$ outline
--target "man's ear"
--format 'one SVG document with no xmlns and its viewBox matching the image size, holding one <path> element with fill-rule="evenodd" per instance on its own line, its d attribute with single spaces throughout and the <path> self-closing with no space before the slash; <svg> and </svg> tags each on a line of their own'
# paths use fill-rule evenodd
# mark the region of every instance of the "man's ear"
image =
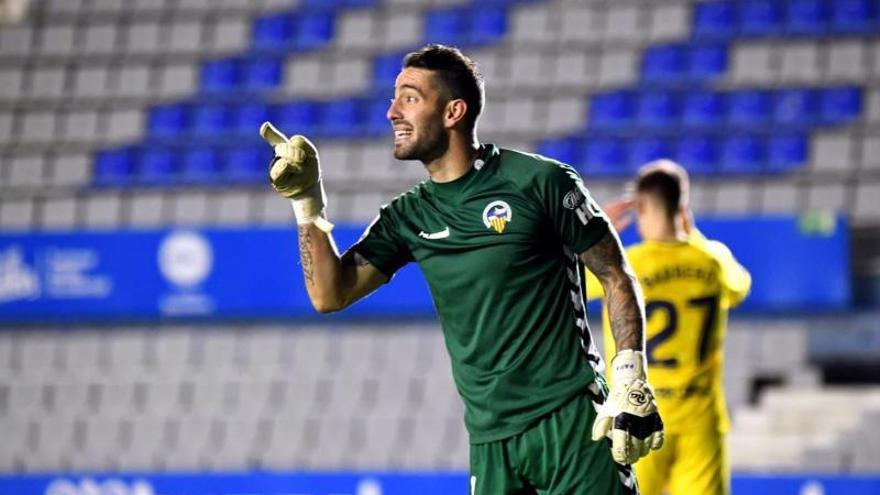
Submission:
<svg viewBox="0 0 880 495">
<path fill-rule="evenodd" d="M 467 113 L 467 103 L 462 99 L 453 99 L 448 102 L 444 111 L 444 126 L 447 128 L 452 128 L 454 127 L 464 120 Z"/>
</svg>

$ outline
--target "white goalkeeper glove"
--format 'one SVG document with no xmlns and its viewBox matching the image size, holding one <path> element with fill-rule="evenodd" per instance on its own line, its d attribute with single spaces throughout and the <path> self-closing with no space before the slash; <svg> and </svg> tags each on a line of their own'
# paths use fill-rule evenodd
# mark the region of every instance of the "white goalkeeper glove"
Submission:
<svg viewBox="0 0 880 495">
<path fill-rule="evenodd" d="M 664 439 L 663 424 L 658 412 L 652 391 L 646 379 L 644 354 L 640 351 L 624 350 L 615 356 L 611 364 L 611 386 L 609 395 L 603 404 L 598 407 L 597 416 L 592 431 L 592 440 L 597 441 L 610 434 L 612 455 L 615 461 L 621 464 L 632 464 L 652 450 L 661 449 Z"/>
<path fill-rule="evenodd" d="M 289 139 L 269 122 L 264 122 L 260 129 L 260 136 L 272 146 L 275 154 L 270 166 L 269 177 L 274 188 L 280 195 L 290 198 L 298 225 L 313 224 L 323 231 L 329 233 L 334 226 L 324 218 L 325 196 L 321 180 L 319 156 L 316 148 L 305 136 L 295 135 Z"/>
</svg>

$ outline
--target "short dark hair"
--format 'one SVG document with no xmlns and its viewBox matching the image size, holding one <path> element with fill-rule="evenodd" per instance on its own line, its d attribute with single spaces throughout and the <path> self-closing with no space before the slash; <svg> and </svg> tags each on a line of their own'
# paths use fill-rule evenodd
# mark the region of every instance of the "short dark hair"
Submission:
<svg viewBox="0 0 880 495">
<path fill-rule="evenodd" d="M 642 166 L 637 179 L 636 186 L 637 193 L 652 195 L 660 200 L 669 217 L 674 217 L 679 208 L 687 206 L 688 198 L 689 181 L 687 173 L 681 166 L 669 160 L 659 160 Z"/>
<path fill-rule="evenodd" d="M 467 105 L 466 121 L 471 131 L 473 129 L 484 105 L 484 81 L 476 63 L 456 48 L 439 44 L 428 44 L 419 50 L 409 53 L 403 58 L 402 68 L 417 68 L 429 70 L 435 73 L 447 97 L 451 99 L 463 99 Z"/>
</svg>

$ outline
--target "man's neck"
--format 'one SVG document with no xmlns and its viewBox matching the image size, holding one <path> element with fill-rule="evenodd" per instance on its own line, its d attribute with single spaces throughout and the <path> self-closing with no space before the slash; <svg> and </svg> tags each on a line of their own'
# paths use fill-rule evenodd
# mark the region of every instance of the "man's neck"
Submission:
<svg viewBox="0 0 880 495">
<path fill-rule="evenodd" d="M 680 242 L 687 241 L 688 236 L 677 217 L 674 221 L 666 222 L 663 225 L 647 235 L 645 240 L 660 242 Z"/>
<path fill-rule="evenodd" d="M 479 151 L 479 144 L 474 136 L 471 140 L 465 141 L 460 135 L 454 134 L 450 138 L 450 144 L 446 152 L 441 156 L 429 162 L 424 164 L 432 181 L 439 183 L 451 182 L 463 176 L 469 172 Z"/>
</svg>

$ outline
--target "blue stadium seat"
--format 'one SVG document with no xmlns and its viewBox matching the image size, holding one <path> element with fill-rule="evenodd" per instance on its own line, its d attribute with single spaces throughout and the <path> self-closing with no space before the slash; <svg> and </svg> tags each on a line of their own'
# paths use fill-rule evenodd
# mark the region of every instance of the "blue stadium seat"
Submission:
<svg viewBox="0 0 880 495">
<path fill-rule="evenodd" d="M 507 17 L 506 10 L 500 5 L 493 6 L 481 5 L 472 9 L 468 16 L 470 21 L 468 41 L 473 44 L 481 45 L 491 43 L 500 39 L 505 33 L 507 29 Z"/>
<path fill-rule="evenodd" d="M 242 64 L 242 86 L 245 90 L 258 92 L 270 90 L 277 88 L 281 82 L 283 62 L 280 57 L 262 56 L 253 56 L 245 59 Z"/>
<path fill-rule="evenodd" d="M 787 20 L 786 25 L 788 33 L 796 35 L 818 36 L 824 34 L 827 30 L 829 15 L 827 2 L 824 0 L 789 0 L 787 4 Z"/>
<path fill-rule="evenodd" d="M 149 134 L 154 137 L 167 138 L 179 137 L 185 131 L 188 126 L 189 118 L 189 109 L 187 105 L 183 103 L 174 103 L 152 107 L 150 111 L 148 121 L 148 126 Z"/>
<path fill-rule="evenodd" d="M 314 102 L 304 101 L 280 104 L 271 107 L 270 112 L 273 122 L 284 132 L 290 134 L 311 134 L 317 122 L 317 106 Z"/>
<path fill-rule="evenodd" d="M 770 92 L 763 90 L 744 90 L 742 91 L 734 91 L 728 95 L 729 106 L 728 109 L 728 124 L 737 127 L 749 127 L 762 126 L 768 124 L 772 115 L 771 110 L 771 101 Z"/>
<path fill-rule="evenodd" d="M 207 93 L 225 93 L 237 90 L 241 82 L 241 61 L 235 57 L 228 57 L 222 59 L 207 62 L 202 65 L 200 83 L 202 90 Z"/>
<path fill-rule="evenodd" d="M 562 137 L 564 138 L 545 139 L 538 144 L 537 153 L 542 155 L 559 161 L 577 167 L 581 162 L 581 144 L 579 139 L 575 137 Z"/>
<path fill-rule="evenodd" d="M 361 101 L 354 98 L 324 102 L 320 107 L 318 115 L 317 130 L 320 135 L 328 137 L 355 137 L 361 135 L 363 131 L 363 123 L 361 117 Z"/>
<path fill-rule="evenodd" d="M 835 0 L 831 2 L 831 31 L 837 33 L 864 33 L 877 32 L 880 28 L 880 22 L 878 22 L 878 9 L 880 9 L 880 3 L 875 0 Z"/>
<path fill-rule="evenodd" d="M 738 22 L 736 5 L 732 2 L 728 1 L 698 2 L 694 8 L 693 17 L 693 33 L 696 37 L 707 39 L 727 38 L 735 35 Z"/>
<path fill-rule="evenodd" d="M 267 174 L 267 168 L 272 156 L 272 150 L 264 144 L 247 145 L 237 146 L 227 151 L 220 157 L 225 179 L 232 182 L 251 183 L 264 183 L 268 181 Z"/>
<path fill-rule="evenodd" d="M 733 135 L 724 139 L 722 143 L 718 170 L 723 173 L 736 174 L 756 174 L 761 172 L 764 165 L 766 153 L 765 143 L 761 138 L 751 135 Z"/>
<path fill-rule="evenodd" d="M 231 118 L 229 109 L 226 104 L 218 103 L 202 103 L 193 105 L 190 114 L 189 129 L 191 134 L 198 136 L 211 137 L 217 137 L 228 133 L 231 123 Z"/>
<path fill-rule="evenodd" d="M 816 90 L 808 89 L 796 88 L 792 89 L 782 90 L 776 93 L 775 97 L 773 113 L 775 123 L 787 126 L 812 126 L 817 122 L 819 114 L 819 94 Z"/>
<path fill-rule="evenodd" d="M 641 68 L 642 79 L 647 82 L 656 83 L 663 83 L 676 82 L 682 79 L 685 75 L 687 70 L 688 54 L 686 47 L 681 44 L 667 44 L 665 45 L 651 46 L 644 51 Z"/>
<path fill-rule="evenodd" d="M 171 149 L 160 147 L 149 147 L 141 151 L 137 169 L 137 179 L 140 184 L 151 185 L 158 185 L 169 184 L 175 181 L 177 172 L 176 167 L 176 158 L 175 154 Z"/>
<path fill-rule="evenodd" d="M 425 18 L 424 38 L 429 41 L 439 43 L 454 45 L 462 45 L 468 43 L 468 21 L 467 16 L 469 13 L 466 9 L 457 7 L 437 10 L 428 12 Z"/>
<path fill-rule="evenodd" d="M 279 50 L 292 44 L 297 26 L 297 17 L 295 13 L 289 12 L 284 12 L 257 17 L 253 22 L 251 35 L 253 47 L 266 50 Z"/>
<path fill-rule="evenodd" d="M 767 156 L 766 171 L 774 173 L 784 173 L 802 166 L 807 161 L 808 155 L 808 138 L 805 134 L 799 133 L 775 134 L 769 138 L 767 146 Z"/>
<path fill-rule="evenodd" d="M 368 135 L 376 136 L 391 135 L 392 130 L 390 122 L 387 117 L 387 111 L 389 107 L 389 102 L 382 98 L 372 98 L 364 103 L 366 110 L 364 130 Z"/>
<path fill-rule="evenodd" d="M 612 92 L 602 93 L 593 96 L 590 102 L 589 115 L 589 127 L 593 129 L 616 129 L 631 125 L 634 117 L 634 94 L 630 91 L 616 91 Z"/>
<path fill-rule="evenodd" d="M 232 131 L 240 136 L 250 137 L 257 136 L 262 122 L 271 121 L 272 117 L 269 105 L 258 101 L 255 101 L 242 104 L 233 109 Z"/>
<path fill-rule="evenodd" d="M 399 52 L 379 56 L 374 59 L 373 68 L 373 88 L 381 94 L 392 95 L 396 78 L 401 69 L 401 63 L 407 52 Z"/>
<path fill-rule="evenodd" d="M 861 112 L 862 104 L 862 93 L 860 88 L 856 87 L 838 87 L 836 88 L 827 88 L 822 91 L 820 113 L 822 122 L 831 125 L 849 122 L 858 117 Z"/>
<path fill-rule="evenodd" d="M 722 74 L 727 70 L 728 60 L 728 53 L 727 46 L 723 44 L 711 44 L 707 43 L 694 46 L 688 51 L 688 75 L 691 80 L 702 81 L 714 78 Z"/>
<path fill-rule="evenodd" d="M 675 161 L 682 165 L 691 173 L 695 175 L 710 175 L 715 173 L 718 164 L 720 153 L 720 146 L 718 138 L 707 135 L 686 135 L 680 138 L 675 148 Z"/>
<path fill-rule="evenodd" d="M 741 3 L 740 20 L 740 34 L 743 36 L 767 36 L 778 35 L 784 31 L 785 19 L 783 5 L 779 0 L 746 0 Z"/>
<path fill-rule="evenodd" d="M 333 37 L 335 25 L 335 17 L 332 11 L 324 10 L 314 10 L 300 15 L 296 28 L 296 32 L 294 41 L 294 45 L 297 49 L 304 50 L 311 50 L 322 46 L 329 42 Z"/>
<path fill-rule="evenodd" d="M 214 183 L 220 181 L 222 172 L 221 161 L 220 155 L 216 149 L 199 147 L 187 149 L 181 153 L 180 160 L 181 160 L 180 175 L 181 180 L 188 183 Z"/>
<path fill-rule="evenodd" d="M 726 106 L 727 102 L 726 95 L 722 93 L 710 91 L 694 91 L 685 95 L 683 104 L 682 117 L 682 123 L 684 127 L 696 129 L 711 129 L 724 125 L 726 116 Z"/>
<path fill-rule="evenodd" d="M 667 91 L 653 91 L 640 93 L 637 99 L 635 114 L 637 124 L 643 128 L 653 129 L 678 126 L 680 122 L 681 112 L 681 105 L 679 96 L 673 92 Z"/>
<path fill-rule="evenodd" d="M 591 138 L 585 144 L 581 163 L 584 174 L 604 176 L 621 176 L 630 174 L 628 151 L 625 140 L 621 138 Z"/>
<path fill-rule="evenodd" d="M 629 162 L 628 166 L 629 170 L 634 171 L 643 165 L 651 161 L 663 158 L 672 159 L 675 155 L 674 144 L 667 139 L 658 137 L 643 137 L 631 140 L 628 151 L 629 155 Z"/>
<path fill-rule="evenodd" d="M 135 169 L 136 151 L 130 147 L 118 148 L 108 149 L 97 152 L 94 158 L 94 165 L 93 180 L 95 184 L 109 186 L 119 186 L 131 184 Z"/>
</svg>

